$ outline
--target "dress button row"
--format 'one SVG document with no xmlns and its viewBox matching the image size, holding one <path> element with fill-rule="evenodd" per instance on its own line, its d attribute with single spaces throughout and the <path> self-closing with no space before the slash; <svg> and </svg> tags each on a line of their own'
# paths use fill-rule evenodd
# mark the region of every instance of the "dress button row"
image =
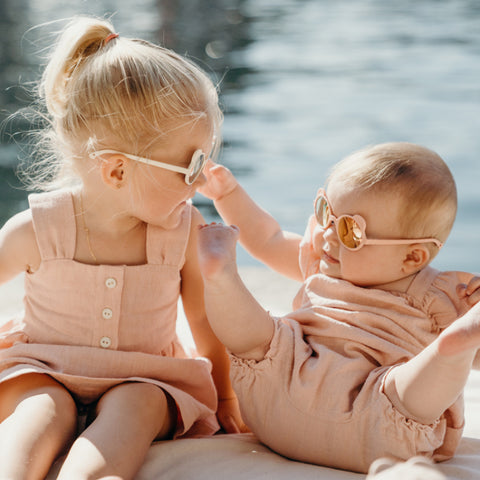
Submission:
<svg viewBox="0 0 480 480">
<path fill-rule="evenodd" d="M 115 278 L 111 277 L 110 277 L 106 279 L 105 282 L 106 287 L 112 289 L 116 287 L 117 286 L 117 282 Z"/>
<path fill-rule="evenodd" d="M 112 342 L 110 338 L 106 336 L 105 336 L 100 339 L 100 346 L 103 348 L 108 348 L 110 347 Z"/>
</svg>

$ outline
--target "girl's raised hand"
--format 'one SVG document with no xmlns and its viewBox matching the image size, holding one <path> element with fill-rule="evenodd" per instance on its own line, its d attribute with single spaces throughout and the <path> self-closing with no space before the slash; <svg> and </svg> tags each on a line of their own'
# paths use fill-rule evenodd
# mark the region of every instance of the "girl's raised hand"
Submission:
<svg viewBox="0 0 480 480">
<path fill-rule="evenodd" d="M 217 164 L 210 159 L 209 158 L 203 172 L 207 180 L 207 183 L 199 187 L 197 191 L 206 197 L 215 201 L 219 200 L 233 191 L 237 187 L 238 183 L 234 176 L 229 169 L 221 165 Z"/>
</svg>

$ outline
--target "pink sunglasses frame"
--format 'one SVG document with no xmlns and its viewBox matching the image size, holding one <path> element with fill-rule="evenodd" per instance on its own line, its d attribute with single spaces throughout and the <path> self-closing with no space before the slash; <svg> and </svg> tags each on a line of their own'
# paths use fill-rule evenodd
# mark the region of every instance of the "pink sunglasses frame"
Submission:
<svg viewBox="0 0 480 480">
<path fill-rule="evenodd" d="M 352 251 L 358 251 L 365 245 L 396 245 L 422 243 L 433 243 L 440 249 L 444 245 L 437 238 L 413 238 L 407 239 L 403 238 L 399 239 L 368 239 L 366 233 L 366 221 L 361 215 L 342 215 L 338 218 L 331 213 L 331 207 L 329 203 L 324 189 L 320 188 L 317 193 L 314 203 L 314 211 L 317 222 L 320 227 L 326 230 L 333 223 L 337 235 L 342 246 Z M 359 245 L 353 248 L 346 245 L 342 240 L 338 234 L 338 223 L 344 218 L 352 219 L 358 226 L 362 234 Z M 321 221 L 317 206 L 318 202 L 323 198 L 328 209 L 327 225 L 323 227 L 323 221 Z"/>
</svg>

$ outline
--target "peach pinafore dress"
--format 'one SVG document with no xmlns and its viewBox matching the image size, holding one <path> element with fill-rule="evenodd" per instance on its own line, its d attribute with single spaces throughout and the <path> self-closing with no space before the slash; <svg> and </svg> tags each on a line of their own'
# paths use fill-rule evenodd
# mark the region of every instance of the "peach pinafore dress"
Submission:
<svg viewBox="0 0 480 480">
<path fill-rule="evenodd" d="M 34 228 L 41 255 L 41 265 L 37 272 L 25 276 L 24 317 L 0 326 L 0 382 L 28 373 L 37 372 L 48 374 L 66 387 L 78 403 L 85 404 L 94 402 L 111 387 L 124 382 L 145 382 L 157 385 L 170 395 L 176 403 L 179 415 L 176 435 L 214 433 L 218 428 L 215 416 L 217 397 L 211 374 L 211 364 L 207 359 L 187 357 L 176 335 L 177 304 L 180 293 L 180 271 L 185 260 L 185 252 L 190 230 L 192 205 L 187 205 L 179 226 L 171 230 L 165 230 L 151 225 L 147 225 L 147 264 L 135 266 L 115 265 L 87 265 L 74 260 L 76 229 L 72 192 L 67 189 L 54 192 L 30 195 L 29 199 Z"/>
</svg>

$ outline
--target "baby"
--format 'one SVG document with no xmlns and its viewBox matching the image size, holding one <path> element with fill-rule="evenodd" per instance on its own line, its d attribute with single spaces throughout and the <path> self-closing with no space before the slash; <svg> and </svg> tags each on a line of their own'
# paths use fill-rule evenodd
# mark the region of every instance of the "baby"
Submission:
<svg viewBox="0 0 480 480">
<path fill-rule="evenodd" d="M 206 173 L 208 184 L 199 190 L 214 201 L 227 226 L 212 224 L 199 228 L 199 261 L 205 284 L 205 308 L 215 334 L 231 353 L 231 375 L 245 421 L 262 442 L 277 452 L 297 460 L 362 472 L 378 457 L 405 459 L 421 454 L 440 462 L 454 455 L 464 425 L 462 392 L 480 343 L 478 307 L 470 309 L 480 299 L 479 278 L 463 272 L 440 272 L 429 266 L 447 238 L 455 219 L 457 203 L 455 182 L 446 164 L 437 154 L 421 146 L 405 143 L 386 143 L 355 152 L 334 167 L 325 188 L 318 191 L 304 237 L 285 232 L 271 216 L 254 203 L 226 168 L 211 164 Z M 251 254 L 276 271 L 304 282 L 293 303 L 294 311 L 282 318 L 274 318 L 252 297 L 238 274 L 235 258 L 237 238 Z"/>
</svg>

